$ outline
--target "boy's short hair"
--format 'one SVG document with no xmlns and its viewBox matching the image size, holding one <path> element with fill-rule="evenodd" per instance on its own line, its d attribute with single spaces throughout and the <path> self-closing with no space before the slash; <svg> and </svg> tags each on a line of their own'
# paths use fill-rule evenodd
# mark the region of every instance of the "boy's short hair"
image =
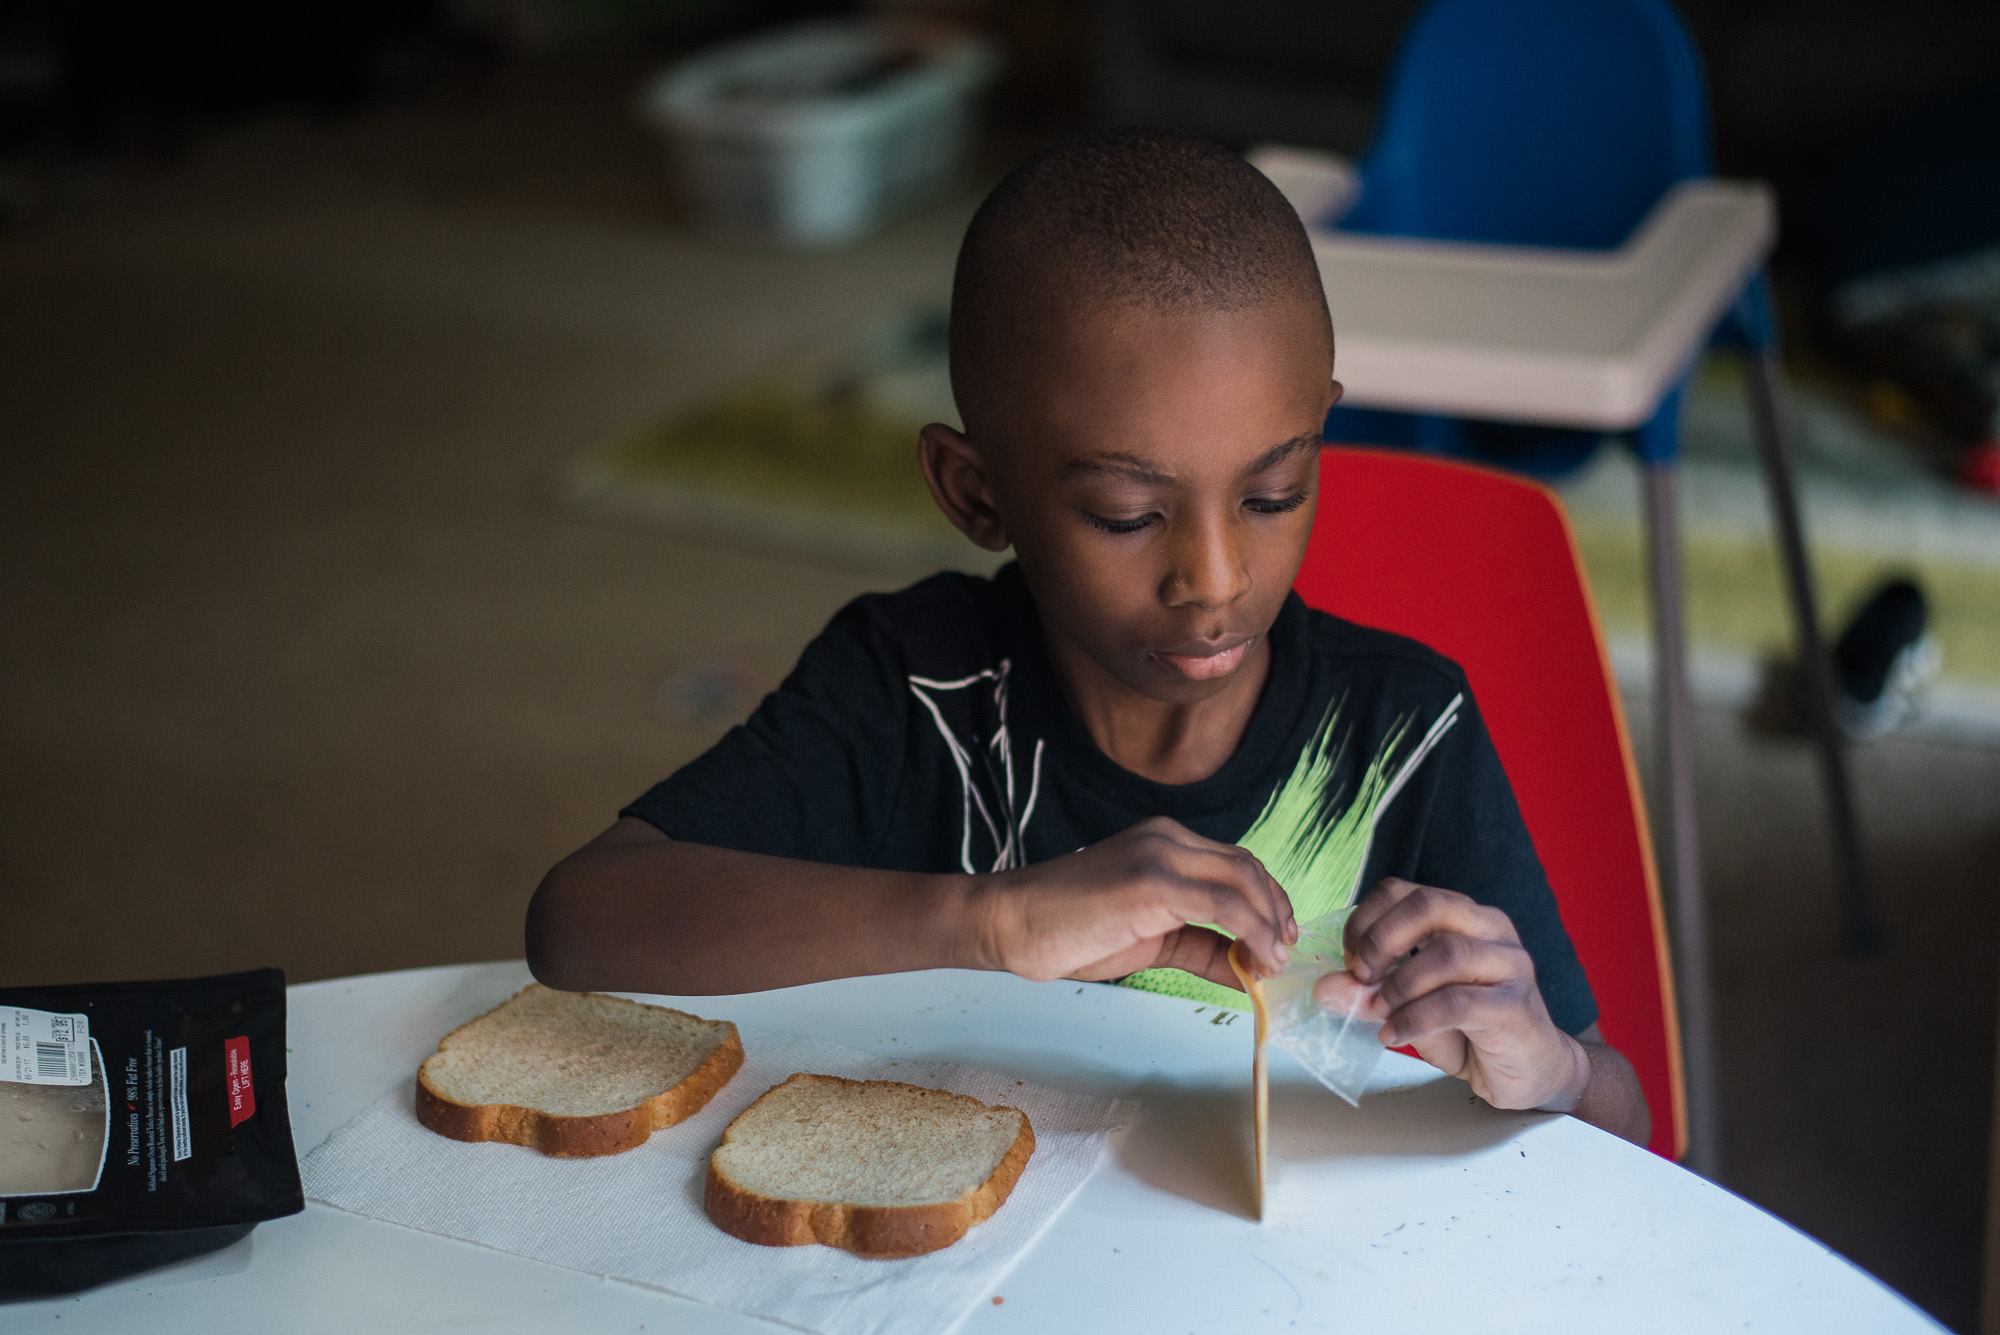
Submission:
<svg viewBox="0 0 2000 1335">
<path fill-rule="evenodd" d="M 1311 244 L 1295 210 L 1270 181 L 1235 152 L 1191 134 L 1154 128 L 1124 127 L 1075 136 L 1044 149 L 1012 170 L 985 200 L 968 226 L 957 260 L 949 322 L 952 387 L 968 432 L 995 375 L 1004 377 L 1009 353 L 1049 315 L 1123 305 L 1169 311 L 1243 310 L 1290 299 L 1325 304 Z"/>
</svg>

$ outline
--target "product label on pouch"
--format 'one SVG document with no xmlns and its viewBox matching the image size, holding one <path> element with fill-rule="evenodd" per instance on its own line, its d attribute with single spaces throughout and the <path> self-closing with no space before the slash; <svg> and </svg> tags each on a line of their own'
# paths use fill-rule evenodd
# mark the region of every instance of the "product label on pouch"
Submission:
<svg viewBox="0 0 2000 1335">
<path fill-rule="evenodd" d="M 92 1083 L 88 1016 L 80 1013 L 59 1013 L 13 1006 L 0 1006 L 0 1080 L 49 1085 L 82 1086 Z"/>
</svg>

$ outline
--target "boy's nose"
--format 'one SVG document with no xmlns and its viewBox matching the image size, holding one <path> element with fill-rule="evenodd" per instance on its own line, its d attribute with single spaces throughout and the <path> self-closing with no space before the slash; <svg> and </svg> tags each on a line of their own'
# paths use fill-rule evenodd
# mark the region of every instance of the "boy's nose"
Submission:
<svg viewBox="0 0 2000 1335">
<path fill-rule="evenodd" d="M 1226 606 L 1242 596 L 1250 588 L 1250 572 L 1240 545 L 1226 524 L 1210 523 L 1187 526 L 1173 546 L 1171 566 L 1160 593 L 1169 606 L 1190 606 L 1205 610 Z"/>
</svg>

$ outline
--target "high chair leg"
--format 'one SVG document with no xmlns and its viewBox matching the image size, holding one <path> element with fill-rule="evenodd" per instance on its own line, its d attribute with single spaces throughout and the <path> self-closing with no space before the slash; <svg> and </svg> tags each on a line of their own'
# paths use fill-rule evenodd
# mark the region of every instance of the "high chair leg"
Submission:
<svg viewBox="0 0 2000 1335">
<path fill-rule="evenodd" d="M 1874 903 L 1869 870 L 1861 843 L 1842 736 L 1833 715 L 1831 664 L 1821 634 L 1794 483 L 1794 471 L 1782 397 L 1782 380 L 1774 348 L 1746 350 L 1745 363 L 1754 426 L 1785 575 L 1808 723 L 1815 740 L 1843 910 L 1845 943 L 1852 954 L 1870 955 L 1881 949 L 1883 933 Z"/>
<path fill-rule="evenodd" d="M 1686 678 L 1680 552 L 1674 466 L 1670 460 L 1651 460 L 1640 464 L 1645 487 L 1649 568 L 1655 628 L 1655 695 L 1661 790 L 1656 809 L 1665 816 L 1665 838 L 1657 845 L 1667 850 L 1667 876 L 1688 1130 L 1685 1166 L 1711 1180 L 1718 1180 L 1722 1165 L 1722 1141 L 1713 1044 L 1713 1003 L 1696 819 L 1692 715 Z"/>
</svg>

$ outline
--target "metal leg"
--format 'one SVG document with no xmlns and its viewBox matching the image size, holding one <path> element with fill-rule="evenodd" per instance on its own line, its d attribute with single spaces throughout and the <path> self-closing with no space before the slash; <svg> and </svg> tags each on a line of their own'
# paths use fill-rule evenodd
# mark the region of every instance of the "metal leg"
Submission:
<svg viewBox="0 0 2000 1335">
<path fill-rule="evenodd" d="M 1641 470 L 1645 482 L 1649 568 L 1655 627 L 1657 740 L 1666 826 L 1669 900 L 1681 1028 L 1682 1059 L 1689 1139 L 1685 1165 L 1710 1180 L 1718 1180 L 1722 1165 L 1720 1112 L 1715 1080 L 1712 995 L 1696 821 L 1692 719 L 1685 669 L 1680 552 L 1674 470 L 1671 462 L 1645 462 Z"/>
<path fill-rule="evenodd" d="M 1988 1183 L 1979 1323 L 1977 1329 L 1980 1335 L 2000 1335 L 2000 1053 L 1996 1053 L 1995 1094 L 1989 1139 Z"/>
<path fill-rule="evenodd" d="M 1845 759 L 1844 740 L 1833 716 L 1831 664 L 1821 639 L 1813 582 L 1807 559 L 1796 495 L 1778 361 L 1774 349 L 1746 351 L 1747 377 L 1756 436 L 1785 572 L 1809 725 L 1816 740 L 1843 911 L 1846 945 L 1853 954 L 1872 954 L 1882 946 L 1882 930 L 1874 907 L 1870 877 L 1861 843 Z"/>
</svg>

